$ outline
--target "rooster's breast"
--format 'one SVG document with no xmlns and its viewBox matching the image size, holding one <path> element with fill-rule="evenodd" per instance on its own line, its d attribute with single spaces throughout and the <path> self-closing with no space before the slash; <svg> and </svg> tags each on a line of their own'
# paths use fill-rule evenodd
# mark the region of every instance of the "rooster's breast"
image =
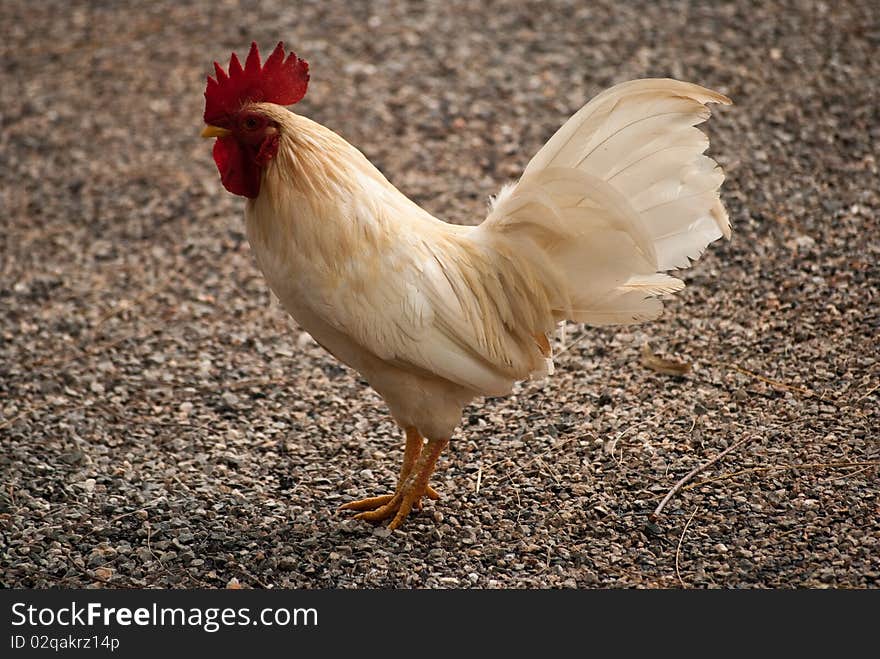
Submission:
<svg viewBox="0 0 880 659">
<path fill-rule="evenodd" d="M 376 286 L 371 280 L 379 265 L 371 265 L 371 259 L 383 257 L 378 253 L 371 255 L 366 248 L 355 254 L 336 256 L 349 265 L 348 275 L 341 280 L 317 245 L 327 245 L 327 233 L 318 242 L 295 232 L 303 226 L 296 227 L 284 222 L 270 221 L 250 206 L 246 218 L 247 235 L 258 266 L 283 307 L 314 340 L 340 361 L 360 373 L 387 403 L 394 419 L 403 427 L 416 427 L 427 438 L 448 438 L 460 420 L 462 409 L 477 393 L 470 389 L 422 369 L 367 349 L 349 333 L 332 322 L 342 306 L 350 308 L 358 304 L 357 288 L 351 286 L 352 268 L 361 270 L 360 279 L 365 287 Z M 345 289 L 349 292 L 340 296 L 340 289 Z M 339 239 L 336 247 L 345 242 Z"/>
</svg>

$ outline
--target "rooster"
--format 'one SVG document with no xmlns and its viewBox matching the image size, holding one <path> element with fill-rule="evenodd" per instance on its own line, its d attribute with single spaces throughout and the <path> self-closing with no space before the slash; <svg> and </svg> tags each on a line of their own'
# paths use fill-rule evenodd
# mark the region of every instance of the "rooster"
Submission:
<svg viewBox="0 0 880 659">
<path fill-rule="evenodd" d="M 342 505 L 364 520 L 387 521 L 394 530 L 424 498 L 439 498 L 428 481 L 467 404 L 477 397 L 509 395 L 515 382 L 552 373 L 551 334 L 562 320 L 597 325 L 638 323 L 656 318 L 663 308 L 659 296 L 682 290 L 684 282 L 664 272 L 689 267 L 712 241 L 731 234 L 728 216 L 718 195 L 724 176 L 716 162 L 704 155 L 709 139 L 695 126 L 709 118 L 708 103 L 731 103 L 725 96 L 696 85 L 670 79 L 642 79 L 620 84 L 600 94 L 570 118 L 532 158 L 519 181 L 502 189 L 479 226 L 458 226 L 435 218 L 395 188 L 361 152 L 331 130 L 285 108 L 304 97 L 309 79 L 308 64 L 279 43 L 264 64 L 254 42 L 243 66 L 233 52 L 227 71 L 215 62 L 215 78 L 207 77 L 204 138 L 216 138 L 212 153 L 225 189 L 246 198 L 246 234 L 259 268 L 288 313 L 327 351 L 362 375 L 383 398 L 406 437 L 403 461 L 395 492 Z"/>
</svg>

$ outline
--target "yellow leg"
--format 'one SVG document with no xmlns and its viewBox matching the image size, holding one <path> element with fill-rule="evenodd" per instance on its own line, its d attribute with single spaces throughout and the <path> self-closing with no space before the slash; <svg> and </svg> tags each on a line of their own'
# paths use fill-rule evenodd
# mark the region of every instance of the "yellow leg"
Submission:
<svg viewBox="0 0 880 659">
<path fill-rule="evenodd" d="M 395 516 L 388 528 L 394 529 L 398 527 L 414 506 L 418 511 L 422 508 L 421 500 L 423 496 L 436 500 L 440 495 L 427 483 L 434 470 L 438 457 L 449 440 L 430 440 L 423 451 L 424 440 L 415 428 L 406 428 L 407 440 L 403 463 L 397 487 L 394 494 L 368 498 L 343 505 L 340 509 L 362 511 L 356 518 L 374 521 L 380 521 Z"/>
<path fill-rule="evenodd" d="M 406 444 L 402 466 L 398 482 L 398 488 L 406 479 L 409 475 L 421 452 L 424 440 L 414 427 L 405 428 L 406 436 Z M 340 507 L 340 510 L 354 510 L 358 511 L 373 510 L 385 505 L 393 498 L 395 494 L 389 494 L 364 499 L 347 503 Z"/>
</svg>

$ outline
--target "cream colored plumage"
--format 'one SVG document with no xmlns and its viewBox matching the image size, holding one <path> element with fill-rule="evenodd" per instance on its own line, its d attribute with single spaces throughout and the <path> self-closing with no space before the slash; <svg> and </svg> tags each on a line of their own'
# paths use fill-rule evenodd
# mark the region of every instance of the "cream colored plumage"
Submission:
<svg viewBox="0 0 880 659">
<path fill-rule="evenodd" d="M 459 422 L 463 406 L 476 397 L 507 395 L 515 381 L 547 374 L 549 363 L 547 334 L 563 319 L 597 325 L 639 322 L 657 317 L 663 306 L 657 296 L 681 290 L 683 283 L 663 271 L 690 266 L 710 242 L 731 232 L 718 192 L 724 176 L 714 161 L 703 155 L 709 141 L 696 126 L 710 116 L 706 103 L 730 103 L 724 96 L 692 84 L 666 79 L 628 81 L 604 92 L 574 115 L 532 159 L 518 183 L 505 187 L 493 201 L 488 217 L 477 227 L 454 226 L 434 218 L 398 191 L 360 152 L 330 130 L 274 104 L 255 104 L 252 109 L 277 123 L 280 136 L 278 154 L 264 169 L 259 196 L 246 203 L 247 234 L 258 264 L 287 311 L 327 350 L 363 375 L 387 403 L 396 421 L 410 432 L 445 444 Z M 408 512 L 398 496 L 394 527 Z M 426 481 L 414 500 L 429 492 Z M 403 472 L 397 494 L 407 488 Z"/>
</svg>

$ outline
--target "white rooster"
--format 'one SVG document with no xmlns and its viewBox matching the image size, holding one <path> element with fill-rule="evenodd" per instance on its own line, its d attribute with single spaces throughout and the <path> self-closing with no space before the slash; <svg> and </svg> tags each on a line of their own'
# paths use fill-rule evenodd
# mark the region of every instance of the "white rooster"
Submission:
<svg viewBox="0 0 880 659">
<path fill-rule="evenodd" d="M 214 157 L 226 189 L 246 197 L 246 232 L 257 261 L 271 288 L 294 319 L 336 358 L 360 372 L 385 401 L 406 436 L 405 456 L 395 493 L 345 504 L 365 520 L 391 520 L 389 528 L 397 528 L 423 497 L 438 498 L 428 482 L 437 460 L 459 422 L 463 407 L 477 397 L 508 395 L 515 381 L 547 375 L 552 358 L 548 336 L 564 319 L 595 325 L 639 323 L 658 317 L 663 306 L 658 296 L 681 290 L 683 282 L 664 272 L 690 266 L 710 243 L 731 231 L 719 194 L 724 175 L 716 163 L 704 155 L 709 139 L 695 126 L 709 118 L 708 103 L 731 103 L 725 96 L 693 84 L 669 79 L 643 79 L 617 85 L 593 99 L 570 119 L 531 160 L 519 181 L 498 193 L 485 220 L 477 226 L 455 226 L 435 218 L 401 193 L 354 147 L 332 131 L 283 107 L 302 99 L 308 83 L 308 65 L 279 44 L 263 65 L 254 43 L 243 67 L 233 53 L 228 73 L 215 63 L 216 78 L 207 81 L 204 137 L 215 137 Z"/>
</svg>

